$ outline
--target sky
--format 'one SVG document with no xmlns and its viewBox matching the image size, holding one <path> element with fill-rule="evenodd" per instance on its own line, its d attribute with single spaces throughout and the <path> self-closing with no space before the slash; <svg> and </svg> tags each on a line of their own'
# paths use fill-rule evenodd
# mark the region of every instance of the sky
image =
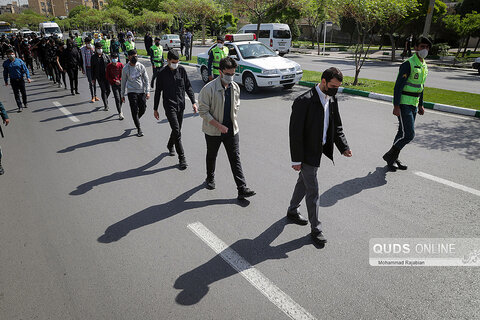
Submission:
<svg viewBox="0 0 480 320">
<path fill-rule="evenodd" d="M 12 3 L 12 0 L 0 0 L 0 5 L 4 5 Z M 28 0 L 17 0 L 17 3 L 19 3 L 19 5 L 28 4 Z"/>
</svg>

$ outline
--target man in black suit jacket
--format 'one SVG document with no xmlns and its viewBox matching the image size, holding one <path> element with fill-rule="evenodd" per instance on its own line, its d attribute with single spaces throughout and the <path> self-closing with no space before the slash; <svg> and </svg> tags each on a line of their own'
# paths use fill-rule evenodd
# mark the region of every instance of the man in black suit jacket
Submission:
<svg viewBox="0 0 480 320">
<path fill-rule="evenodd" d="M 290 148 L 292 167 L 295 171 L 299 171 L 299 175 L 286 216 L 297 224 L 306 225 L 310 220 L 312 240 L 319 244 L 323 244 L 327 242 L 322 232 L 321 225 L 318 215 L 319 205 L 319 193 L 317 173 L 322 153 L 333 161 L 334 142 L 341 154 L 347 157 L 351 157 L 352 153 L 349 147 L 344 134 L 337 101 L 335 96 L 343 80 L 343 74 L 336 68 L 332 67 L 323 72 L 321 82 L 311 89 L 295 99 L 292 108 L 289 128 Z M 298 210 L 300 203 L 305 196 L 308 214 L 308 220 L 303 217 Z"/>
</svg>

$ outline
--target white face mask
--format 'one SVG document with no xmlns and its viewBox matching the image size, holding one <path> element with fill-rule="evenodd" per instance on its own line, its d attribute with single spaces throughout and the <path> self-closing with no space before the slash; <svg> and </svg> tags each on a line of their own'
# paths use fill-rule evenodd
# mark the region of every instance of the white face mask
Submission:
<svg viewBox="0 0 480 320">
<path fill-rule="evenodd" d="M 98 54 L 102 54 L 103 53 L 103 49 L 98 49 L 96 50 Z"/>
<path fill-rule="evenodd" d="M 227 75 L 223 74 L 222 77 L 222 81 L 223 79 L 224 83 L 229 84 L 233 82 L 233 80 L 234 76 L 232 75 Z"/>
<path fill-rule="evenodd" d="M 170 67 L 174 70 L 178 68 L 179 63 L 170 63 Z"/>
<path fill-rule="evenodd" d="M 423 59 L 427 57 L 428 53 L 428 50 L 427 49 L 423 49 L 419 51 L 417 51 L 418 56 Z"/>
<path fill-rule="evenodd" d="M 132 41 L 132 38 L 130 37 L 129 36 L 128 41 Z"/>
<path fill-rule="evenodd" d="M 91 44 L 87 43 L 89 44 L 86 44 L 87 49 L 88 48 L 91 48 Z"/>
<path fill-rule="evenodd" d="M 217 44 L 218 48 L 223 49 L 223 46 L 225 46 L 221 43 L 219 43 Z"/>
</svg>

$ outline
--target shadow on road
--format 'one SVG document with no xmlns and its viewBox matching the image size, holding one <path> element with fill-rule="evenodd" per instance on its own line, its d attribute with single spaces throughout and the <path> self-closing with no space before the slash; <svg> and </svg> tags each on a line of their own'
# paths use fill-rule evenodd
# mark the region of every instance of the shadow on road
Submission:
<svg viewBox="0 0 480 320">
<path fill-rule="evenodd" d="M 323 193 L 320 197 L 320 207 L 330 207 L 334 205 L 339 201 L 352 196 L 358 194 L 364 190 L 369 189 L 376 188 L 384 185 L 387 183 L 386 178 L 386 174 L 388 171 L 388 167 L 377 167 L 374 172 L 369 172 L 366 176 L 352 179 L 345 181 L 342 183 L 334 186 Z"/>
<path fill-rule="evenodd" d="M 63 119 L 68 118 L 72 116 L 79 116 L 94 113 L 92 112 L 96 112 L 104 108 L 98 107 L 96 107 L 96 108 L 89 111 L 79 112 L 73 113 L 70 115 L 63 115 L 49 118 L 41 120 L 40 122 L 46 122 Z M 61 107 L 65 107 L 67 106 L 63 106 Z"/>
<path fill-rule="evenodd" d="M 301 248 L 306 245 L 311 245 L 312 241 L 309 235 L 281 244 L 274 246 L 270 245 L 281 233 L 289 222 L 286 217 L 283 217 L 254 239 L 241 239 L 230 246 L 229 249 L 233 250 L 254 266 L 267 260 L 288 258 L 287 253 Z M 183 290 L 176 296 L 176 303 L 183 305 L 192 305 L 197 303 L 208 293 L 210 285 L 218 281 L 239 273 L 229 265 L 222 258 L 221 253 L 202 265 L 180 276 L 174 283 L 174 288 Z M 316 246 L 320 249 L 324 246 Z"/>
<path fill-rule="evenodd" d="M 96 139 L 91 141 L 85 142 L 72 146 L 66 148 L 61 150 L 57 151 L 57 153 L 65 153 L 73 151 L 77 149 L 82 148 L 89 147 L 101 144 L 120 141 L 121 139 L 129 137 L 133 129 L 126 129 L 124 133 L 122 134 L 123 135 L 106 138 Z"/>
<path fill-rule="evenodd" d="M 95 187 L 104 184 L 121 180 L 143 176 L 149 175 L 161 172 L 170 169 L 177 167 L 175 166 L 171 166 L 157 169 L 153 170 L 146 170 L 156 165 L 164 158 L 169 154 L 167 153 L 162 153 L 154 159 L 148 163 L 140 167 L 124 171 L 114 173 L 82 184 L 78 186 L 76 190 L 70 192 L 70 195 L 81 195 L 91 190 Z"/>
<path fill-rule="evenodd" d="M 457 120 L 450 124 L 446 125 L 445 122 L 439 121 L 432 121 L 428 123 L 420 123 L 416 124 L 416 134 L 412 143 L 419 145 L 427 149 L 444 151 L 449 152 L 453 151 L 457 152 L 461 155 L 470 160 L 476 160 L 480 159 L 480 124 L 479 120 L 474 119 L 470 120 Z"/>
<path fill-rule="evenodd" d="M 190 118 L 191 118 L 199 116 L 198 114 L 190 113 L 186 114 L 185 113 L 183 119 Z M 159 124 L 169 123 L 168 120 L 169 119 L 164 118 L 166 119 L 163 119 L 157 122 Z"/>
<path fill-rule="evenodd" d="M 152 206 L 141 211 L 108 227 L 105 231 L 103 235 L 96 240 L 101 243 L 110 243 L 119 240 L 127 235 L 131 231 L 166 219 L 188 210 L 196 209 L 208 206 L 234 204 L 244 207 L 248 206 L 250 202 L 248 200 L 226 199 L 216 199 L 200 201 L 186 201 L 195 193 L 204 188 L 204 184 L 202 184 L 187 191 L 170 201 L 159 205 Z M 163 168 L 160 171 L 168 168 Z"/>
<path fill-rule="evenodd" d="M 94 124 L 100 124 L 115 120 L 117 120 L 112 118 L 118 116 L 113 114 L 103 119 L 92 121 L 87 122 L 73 125 L 58 129 L 55 131 L 66 131 L 70 129 L 75 128 L 93 125 Z"/>
</svg>

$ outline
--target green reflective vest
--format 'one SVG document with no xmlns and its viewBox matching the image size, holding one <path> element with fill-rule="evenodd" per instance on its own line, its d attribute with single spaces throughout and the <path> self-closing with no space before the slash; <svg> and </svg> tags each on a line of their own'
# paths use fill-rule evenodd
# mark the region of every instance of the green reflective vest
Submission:
<svg viewBox="0 0 480 320">
<path fill-rule="evenodd" d="M 125 44 L 125 50 L 126 48 L 125 52 L 128 53 L 128 51 L 135 49 L 135 42 L 131 41 L 133 42 L 125 41 L 124 46 Z"/>
<path fill-rule="evenodd" d="M 152 53 L 152 61 L 154 66 L 156 67 L 160 67 L 162 66 L 163 48 L 160 44 L 158 47 L 156 45 L 152 45 L 150 48 L 150 49 Z"/>
<path fill-rule="evenodd" d="M 103 52 L 107 54 L 110 54 L 110 46 L 111 40 L 109 39 L 102 39 L 100 42 L 102 46 Z"/>
<path fill-rule="evenodd" d="M 81 47 L 82 43 L 83 42 L 81 37 L 79 36 L 78 35 L 75 39 L 76 43 L 78 47 Z"/>
<path fill-rule="evenodd" d="M 215 46 L 211 51 L 214 57 L 212 65 L 212 74 L 215 75 L 219 75 L 219 66 L 220 60 L 228 56 L 229 51 L 228 47 L 224 46 L 221 50 L 218 46 Z"/>
<path fill-rule="evenodd" d="M 403 89 L 401 97 L 400 104 L 411 105 L 417 107 L 420 99 L 420 95 L 424 89 L 424 84 L 427 77 L 428 69 L 424 59 L 423 63 L 418 57 L 417 54 L 415 54 L 407 60 L 410 65 L 411 71 L 406 83 Z"/>
</svg>

